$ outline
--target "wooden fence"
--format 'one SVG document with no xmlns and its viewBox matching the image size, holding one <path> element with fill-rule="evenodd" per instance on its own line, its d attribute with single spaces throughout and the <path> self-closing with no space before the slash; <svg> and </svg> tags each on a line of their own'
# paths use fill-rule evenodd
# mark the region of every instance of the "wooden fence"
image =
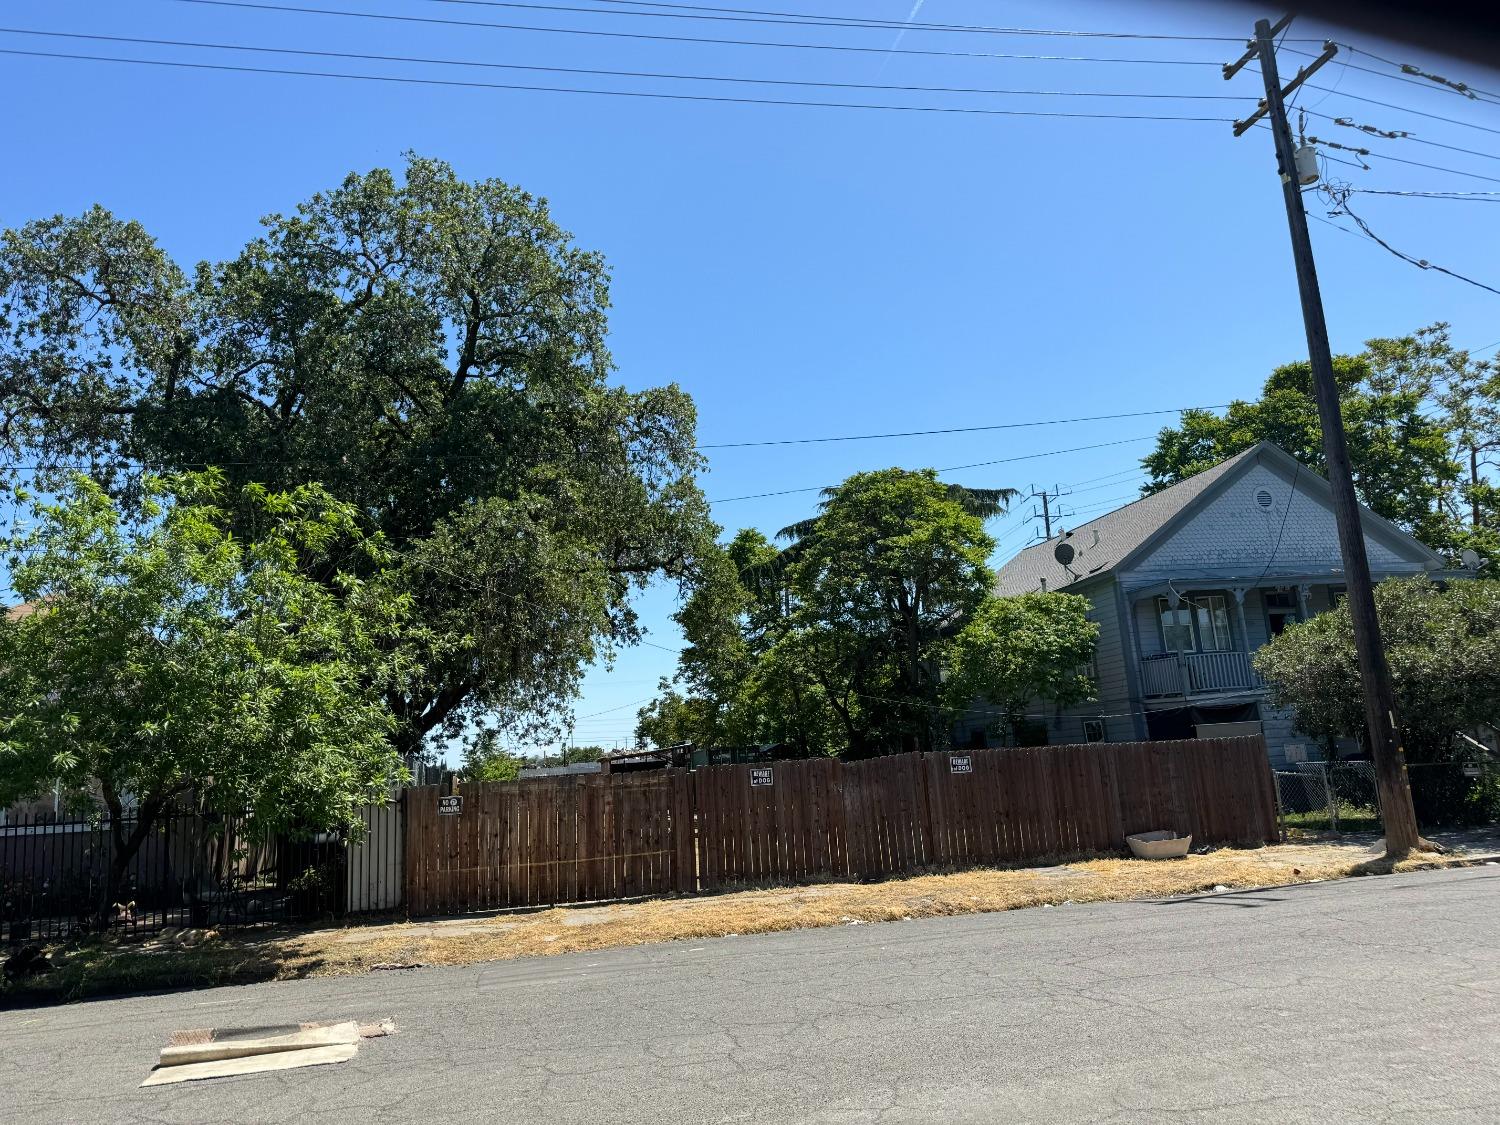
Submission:
<svg viewBox="0 0 1500 1125">
<path fill-rule="evenodd" d="M 587 775 L 461 787 L 461 810 L 442 814 L 436 786 L 406 792 L 406 904 L 412 914 L 548 904 L 714 889 L 751 882 L 881 877 L 928 867 L 990 864 L 1077 853 L 1121 851 L 1126 834 L 1163 828 L 1192 834 L 1197 844 L 1257 844 L 1277 841 L 1276 801 L 1264 743 L 1254 738 L 901 754 L 848 764 L 826 759 L 616 775 Z"/>
<path fill-rule="evenodd" d="M 693 836 L 688 774 L 681 770 L 648 773 L 583 775 L 461 786 L 457 813 L 442 812 L 438 786 L 406 790 L 406 907 L 414 915 L 599 900 L 693 890 Z"/>
</svg>

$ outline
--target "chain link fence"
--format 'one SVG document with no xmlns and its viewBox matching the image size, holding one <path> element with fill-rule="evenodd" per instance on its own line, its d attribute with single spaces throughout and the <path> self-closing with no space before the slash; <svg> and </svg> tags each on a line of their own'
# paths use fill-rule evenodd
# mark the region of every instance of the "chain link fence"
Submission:
<svg viewBox="0 0 1500 1125">
<path fill-rule="evenodd" d="M 1364 761 L 1298 763 L 1294 769 L 1274 771 L 1283 837 L 1290 830 L 1321 832 L 1367 832 L 1381 830 L 1380 804 L 1373 763 Z"/>
<path fill-rule="evenodd" d="M 1350 833 L 1384 831 L 1373 762 L 1364 761 L 1298 763 L 1291 768 L 1274 771 L 1283 838 L 1289 830 Z M 1418 823 L 1424 827 L 1470 827 L 1500 823 L 1500 766 L 1487 758 L 1438 762 L 1408 762 L 1408 776 Z"/>
</svg>

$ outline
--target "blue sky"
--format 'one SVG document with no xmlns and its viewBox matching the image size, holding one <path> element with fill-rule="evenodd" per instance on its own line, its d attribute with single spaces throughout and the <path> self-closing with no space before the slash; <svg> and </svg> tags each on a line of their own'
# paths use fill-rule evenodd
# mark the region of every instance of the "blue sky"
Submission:
<svg viewBox="0 0 1500 1125">
<path fill-rule="evenodd" d="M 1222 403 L 1254 392 L 1271 367 L 1306 353 L 1269 133 L 1234 138 L 1227 123 L 1044 118 L 731 104 L 398 84 L 128 65 L 0 54 L 0 103 L 8 106 L 0 226 L 100 203 L 143 222 L 181 263 L 230 255 L 256 232 L 259 215 L 286 208 L 355 169 L 398 165 L 406 149 L 450 160 L 465 177 L 502 177 L 550 199 L 557 219 L 614 267 L 611 344 L 625 385 L 678 381 L 696 397 L 703 443 L 949 428 Z M 1223 62 L 1239 54 L 1238 43 L 905 32 L 896 51 L 844 52 L 651 41 L 267 11 L 173 0 L 11 0 L 6 28 L 550 66 L 892 85 L 1240 96 L 1237 102 L 858 91 L 590 76 L 227 52 L 0 34 L 2 48 L 503 83 L 893 104 L 1234 117 L 1253 107 L 1260 79 L 1249 70 L 1227 84 L 1216 67 L 917 55 L 919 49 Z M 726 532 L 753 525 L 769 532 L 811 512 L 816 493 L 734 499 L 833 483 L 858 469 L 957 465 L 1049 455 L 944 474 L 975 487 L 1075 484 L 1078 519 L 1130 498 L 1147 437 L 1170 416 L 906 439 L 713 450 L 704 487 Z M 1499 104 L 1353 69 L 1345 61 L 1395 75 L 1383 62 L 1346 53 L 1321 71 L 1303 106 L 1475 152 L 1370 137 L 1313 117 L 1308 132 L 1453 171 L 1369 159 L 1373 170 L 1331 165 L 1361 188 L 1404 191 L 1500 191 L 1500 164 Z M 1312 224 L 1334 349 L 1446 319 L 1464 347 L 1500 343 L 1500 296 L 1399 261 L 1361 235 Z M 900 33 L 559 12 L 436 0 L 294 0 L 303 6 L 425 18 L 891 48 Z M 919 21 L 1242 37 L 1263 10 L 1231 4 L 925 2 Z M 1358 195 L 1360 214 L 1392 245 L 1500 288 L 1500 208 L 1490 202 Z M 636 707 L 673 668 L 675 592 L 663 587 L 640 601 L 650 640 L 587 676 L 577 708 L 579 743 L 629 740 Z M 913 0 L 777 0 L 776 10 L 904 20 Z M 1368 51 L 1500 91 L 1500 76 L 1377 41 L 1354 40 Z M 1021 514 L 994 523 L 1002 559 L 1027 542 Z M 1416 109 L 1485 127 L 1489 132 L 1415 116 Z M 1329 29 L 1300 21 L 1292 35 L 1319 38 Z M 591 8 L 621 8 L 598 0 L 538 0 Z"/>
</svg>

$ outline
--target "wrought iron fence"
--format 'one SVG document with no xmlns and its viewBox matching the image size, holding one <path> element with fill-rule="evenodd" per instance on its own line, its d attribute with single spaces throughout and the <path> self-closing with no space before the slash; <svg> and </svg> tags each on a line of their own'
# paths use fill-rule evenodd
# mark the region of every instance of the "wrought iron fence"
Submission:
<svg viewBox="0 0 1500 1125">
<path fill-rule="evenodd" d="M 342 838 L 326 834 L 304 838 L 255 839 L 244 821 L 182 814 L 163 817 L 147 828 L 138 848 L 121 863 L 120 839 L 131 839 L 139 824 L 128 817 L 117 826 L 97 817 L 65 819 L 43 816 L 9 818 L 0 828 L 0 923 L 10 944 L 109 930 L 144 934 L 169 926 L 221 926 L 290 920 L 342 913 L 347 902 L 347 849 Z"/>
</svg>

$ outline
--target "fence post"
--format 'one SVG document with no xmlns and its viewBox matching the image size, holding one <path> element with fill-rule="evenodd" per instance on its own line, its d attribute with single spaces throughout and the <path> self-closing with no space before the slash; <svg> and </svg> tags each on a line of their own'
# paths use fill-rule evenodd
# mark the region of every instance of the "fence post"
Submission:
<svg viewBox="0 0 1500 1125">
<path fill-rule="evenodd" d="M 1281 769 L 1271 769 L 1271 784 L 1277 792 L 1277 837 L 1280 837 L 1281 843 L 1287 843 L 1287 802 L 1281 799 Z"/>
<path fill-rule="evenodd" d="M 408 858 L 410 839 L 408 812 L 408 801 L 411 789 L 408 787 L 401 789 L 395 804 L 399 826 L 399 865 L 397 870 L 400 890 L 400 907 L 406 917 L 410 919 L 410 910 L 411 894 Z"/>
<path fill-rule="evenodd" d="M 1335 792 L 1332 787 L 1330 777 L 1330 767 L 1328 763 L 1323 763 L 1321 769 L 1329 813 L 1331 830 L 1336 833 L 1339 831 L 1337 802 Z"/>
</svg>

